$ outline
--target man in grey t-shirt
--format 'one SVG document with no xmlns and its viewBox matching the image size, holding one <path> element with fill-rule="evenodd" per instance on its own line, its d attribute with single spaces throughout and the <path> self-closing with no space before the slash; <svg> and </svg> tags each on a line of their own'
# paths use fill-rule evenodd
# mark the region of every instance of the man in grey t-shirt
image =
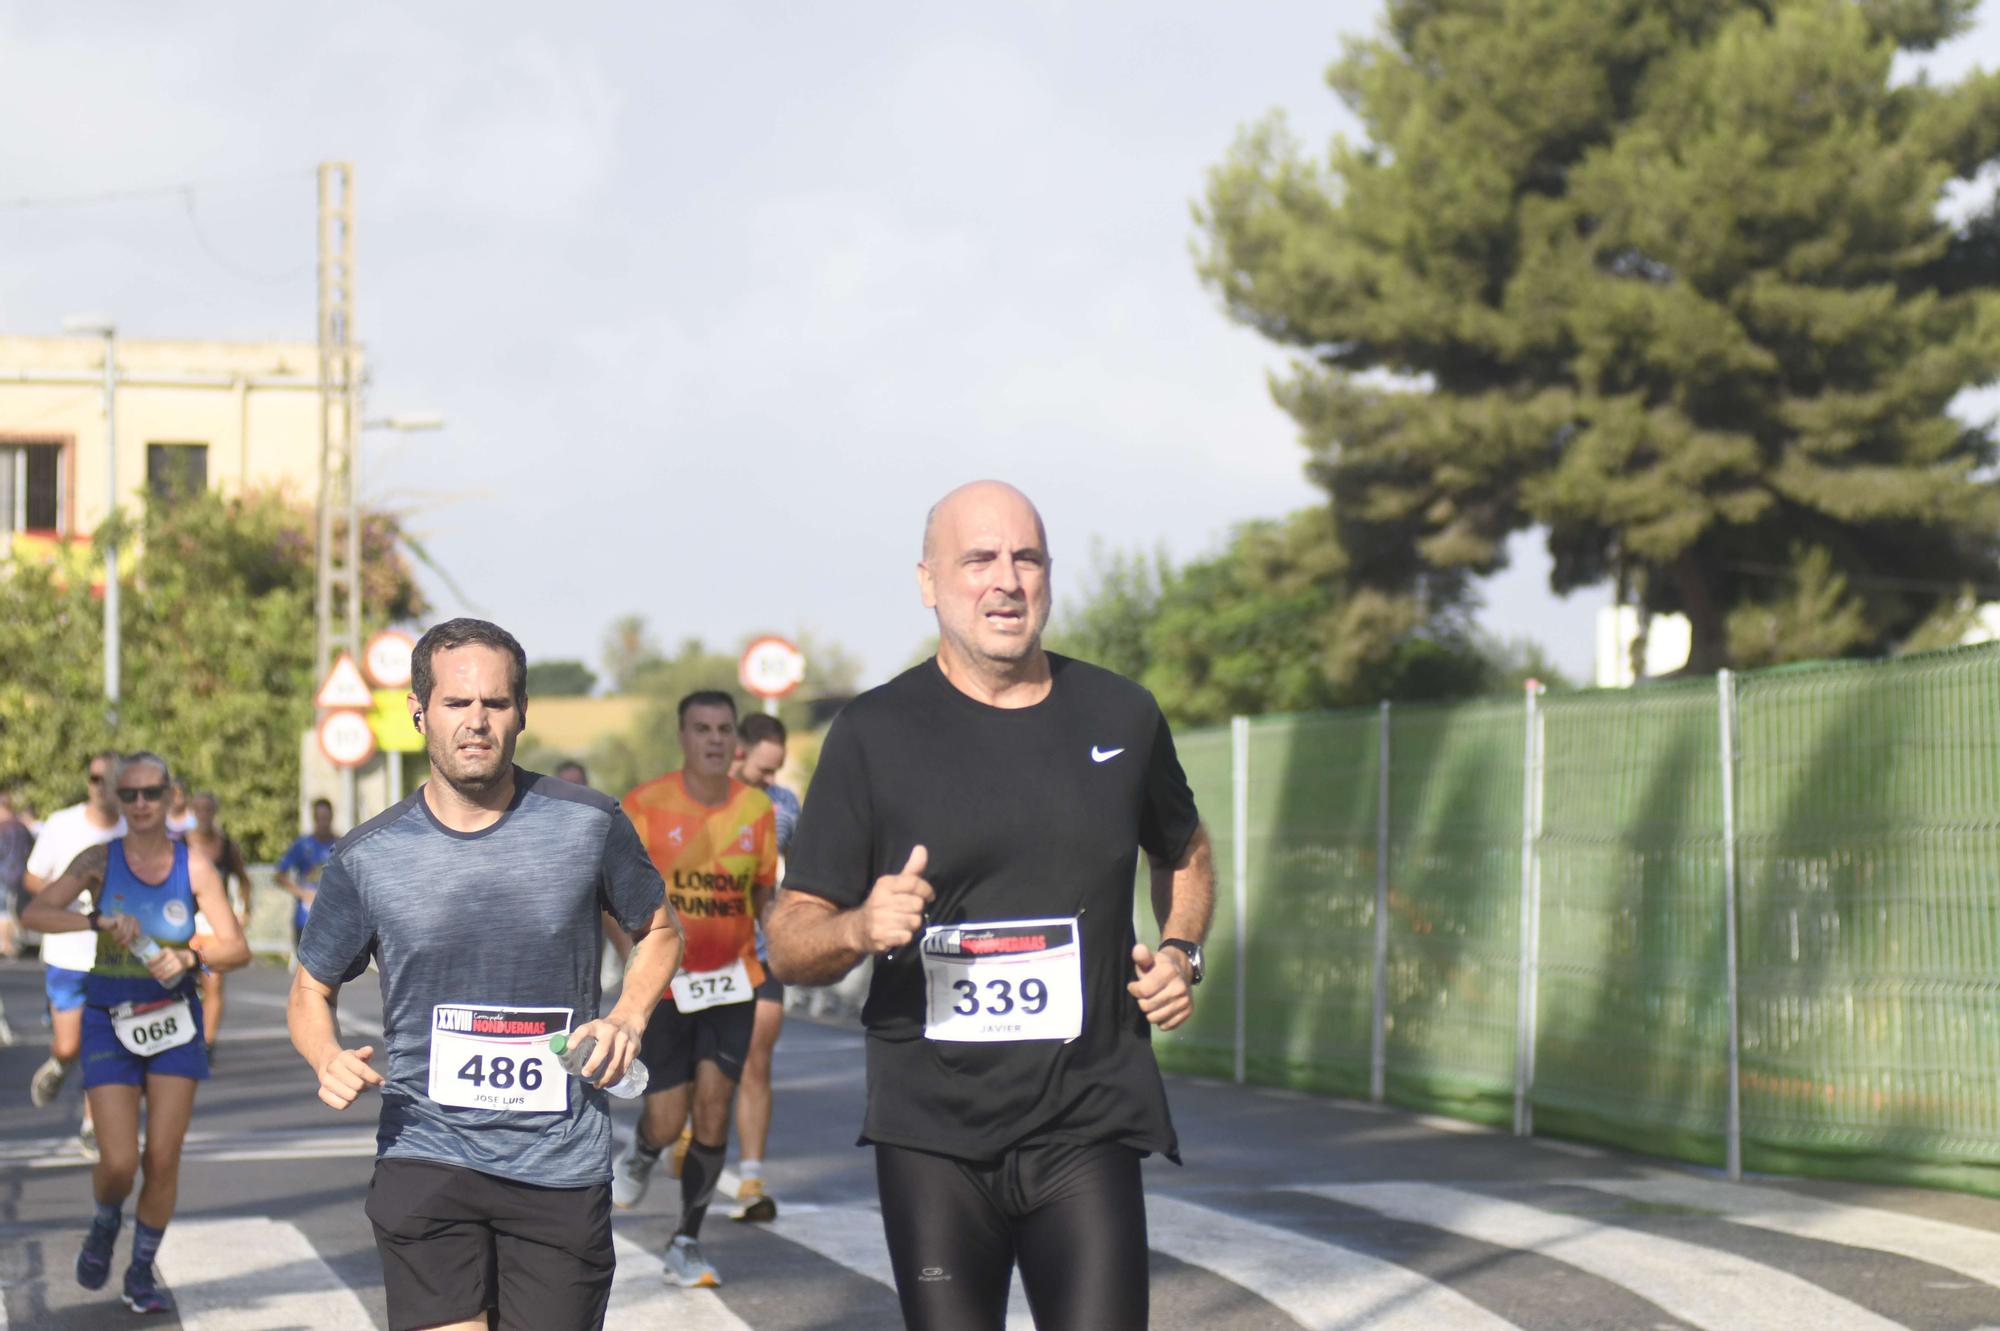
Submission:
<svg viewBox="0 0 2000 1331">
<path fill-rule="evenodd" d="M 515 767 L 511 758 L 525 719 L 525 654 L 510 634 L 481 620 L 457 619 L 430 629 L 415 647 L 410 712 L 428 750 L 432 778 L 409 798 L 346 835 L 327 862 L 300 946 L 288 1020 L 294 1044 L 317 1073 L 321 1100 L 343 1110 L 371 1086 L 382 1091 L 376 1171 L 366 1206 L 382 1257 L 391 1328 L 485 1329 L 490 1307 L 504 1328 L 601 1327 L 615 1265 L 609 1224 L 611 1129 L 604 1093 L 636 1056 L 647 1019 L 678 963 L 682 942 L 658 873 L 616 801 Z M 381 970 L 387 1066 L 378 1071 L 373 1047 L 343 1048 L 334 1022 L 338 991 L 373 959 Z M 606 911 L 637 938 L 618 1005 L 598 1019 L 598 913 Z M 581 1079 L 569 1077 L 549 1051 L 549 1037 L 560 1030 L 598 1045 Z"/>
</svg>

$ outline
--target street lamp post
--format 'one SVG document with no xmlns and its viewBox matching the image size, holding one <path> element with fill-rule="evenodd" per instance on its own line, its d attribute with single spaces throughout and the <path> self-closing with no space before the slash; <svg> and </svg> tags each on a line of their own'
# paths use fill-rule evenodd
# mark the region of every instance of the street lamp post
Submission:
<svg viewBox="0 0 2000 1331">
<path fill-rule="evenodd" d="M 105 587 L 103 605 L 103 684 L 108 714 L 115 727 L 120 695 L 120 597 L 117 536 L 115 522 L 119 505 L 115 404 L 116 396 L 116 325 L 106 319 L 73 318 L 64 321 L 65 332 L 102 337 L 104 344 L 103 410 L 105 419 L 107 482 L 107 522 L 113 523 L 105 544 Z"/>
<path fill-rule="evenodd" d="M 347 645 L 350 652 L 359 660 L 362 638 L 362 548 L 358 442 L 350 457 L 347 489 L 346 576 Z M 362 419 L 360 432 L 385 430 L 405 433 L 443 429 L 446 420 L 440 412 L 426 411 Z M 343 768 L 341 778 L 342 813 L 349 829 L 359 824 L 358 774 L 354 768 Z M 401 753 L 382 751 L 389 805 L 401 799 Z"/>
</svg>

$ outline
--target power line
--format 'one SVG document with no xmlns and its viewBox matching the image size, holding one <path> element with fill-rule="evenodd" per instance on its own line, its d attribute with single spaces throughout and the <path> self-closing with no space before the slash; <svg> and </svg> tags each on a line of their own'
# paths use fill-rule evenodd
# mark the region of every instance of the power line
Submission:
<svg viewBox="0 0 2000 1331">
<path fill-rule="evenodd" d="M 52 195 L 0 197 L 0 208 L 17 210 L 98 206 L 105 204 L 161 198 L 189 197 L 195 191 L 236 188 L 296 181 L 313 177 L 314 172 L 292 170 L 284 172 L 213 178 L 153 186 Z"/>
</svg>

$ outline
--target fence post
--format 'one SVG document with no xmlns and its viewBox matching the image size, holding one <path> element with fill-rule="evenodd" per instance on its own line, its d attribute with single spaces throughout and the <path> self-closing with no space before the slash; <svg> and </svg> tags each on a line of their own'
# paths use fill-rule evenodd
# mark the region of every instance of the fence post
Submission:
<svg viewBox="0 0 2000 1331">
<path fill-rule="evenodd" d="M 1380 705 L 1378 773 L 1377 862 L 1374 916 L 1370 1072 L 1370 1099 L 1376 1104 L 1386 1101 L 1387 965 L 1390 834 L 1390 802 L 1391 703 L 1385 699 Z"/>
<path fill-rule="evenodd" d="M 1732 1179 L 1742 1178 L 1741 1123 L 1739 954 L 1737 894 L 1737 835 L 1735 802 L 1736 764 L 1736 683 L 1734 673 L 1724 668 L 1717 675 L 1720 746 L 1724 873 L 1724 925 L 1727 1005 L 1727 1105 L 1725 1126 L 1727 1175 Z"/>
<path fill-rule="evenodd" d="M 1231 722 L 1232 758 L 1232 850 L 1234 885 L 1234 1080 L 1238 1085 L 1246 1082 L 1247 1000 L 1248 861 L 1247 846 L 1249 831 L 1249 717 L 1236 715 Z"/>
<path fill-rule="evenodd" d="M 1538 848 L 1541 816 L 1541 731 L 1538 701 L 1542 685 L 1531 679 L 1525 685 L 1521 889 L 1514 1112 L 1513 1131 L 1522 1137 L 1533 1134 L 1532 1093 L 1536 1034 L 1539 898 Z"/>
</svg>

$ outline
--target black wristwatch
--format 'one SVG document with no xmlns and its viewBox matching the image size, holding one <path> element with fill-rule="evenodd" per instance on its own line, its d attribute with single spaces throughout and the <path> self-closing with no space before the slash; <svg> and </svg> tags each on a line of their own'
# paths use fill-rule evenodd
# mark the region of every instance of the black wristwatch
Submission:
<svg viewBox="0 0 2000 1331">
<path fill-rule="evenodd" d="M 1182 952 L 1190 959 L 1190 974 L 1189 983 L 1191 987 L 1201 984 L 1204 974 L 1204 962 L 1202 946 L 1198 943 L 1176 938 L 1170 938 L 1161 940 L 1160 949 L 1173 948 Z"/>
<path fill-rule="evenodd" d="M 90 927 L 93 932 L 100 931 L 100 913 L 97 909 L 93 908 L 87 912 L 85 917 Z"/>
</svg>

